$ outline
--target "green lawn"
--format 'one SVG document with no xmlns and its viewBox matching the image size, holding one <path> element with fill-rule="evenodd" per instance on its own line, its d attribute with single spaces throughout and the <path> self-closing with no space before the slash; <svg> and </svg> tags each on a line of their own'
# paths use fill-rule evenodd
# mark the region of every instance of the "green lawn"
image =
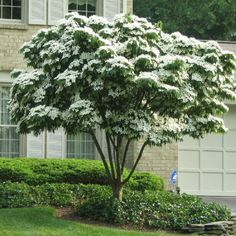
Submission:
<svg viewBox="0 0 236 236">
<path fill-rule="evenodd" d="M 61 236 L 128 236 L 139 236 L 143 235 L 148 236 L 168 236 L 174 234 L 160 233 L 146 233 L 142 232 L 128 231 L 106 227 L 103 227 L 83 224 L 66 220 L 58 219 L 55 215 L 55 210 L 51 208 L 23 208 L 21 209 L 0 209 L 0 235 L 3 236 Z"/>
</svg>

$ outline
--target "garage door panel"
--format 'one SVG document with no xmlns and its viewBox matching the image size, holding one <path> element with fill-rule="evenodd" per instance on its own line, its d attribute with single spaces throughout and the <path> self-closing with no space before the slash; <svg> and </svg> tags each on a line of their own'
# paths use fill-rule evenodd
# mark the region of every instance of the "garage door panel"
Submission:
<svg viewBox="0 0 236 236">
<path fill-rule="evenodd" d="M 208 135 L 197 144 L 192 143 L 188 137 L 180 146 L 179 151 L 179 184 L 180 188 L 183 192 L 200 195 L 231 196 L 236 196 L 236 105 L 230 105 L 230 110 L 224 117 L 225 124 L 230 130 L 224 134 L 214 134 Z M 195 143 L 198 142 L 194 139 Z"/>
<path fill-rule="evenodd" d="M 222 192 L 223 188 L 223 173 L 203 173 L 202 176 L 201 186 L 201 190 L 204 192 Z"/>
<path fill-rule="evenodd" d="M 223 166 L 223 152 L 215 151 L 203 151 L 202 153 L 201 164 L 201 168 L 204 170 L 222 170 Z"/>
<path fill-rule="evenodd" d="M 225 169 L 228 170 L 235 170 L 236 172 L 236 152 L 226 152 L 225 155 Z"/>
<path fill-rule="evenodd" d="M 225 191 L 228 192 L 235 192 L 236 188 L 236 173 L 227 173 L 225 176 Z"/>
<path fill-rule="evenodd" d="M 198 139 L 194 139 L 190 137 L 185 137 L 184 142 L 181 142 L 179 145 L 180 148 L 199 148 L 200 144 L 200 141 Z"/>
<path fill-rule="evenodd" d="M 236 151 L 236 130 L 229 130 L 225 135 L 225 148 L 235 149 Z M 235 118 L 236 120 L 236 117 Z"/>
<path fill-rule="evenodd" d="M 199 151 L 183 150 L 179 152 L 179 154 L 181 157 L 179 160 L 179 168 L 184 169 L 199 169 L 200 167 L 200 155 Z"/>
<path fill-rule="evenodd" d="M 198 192 L 200 189 L 200 177 L 199 173 L 189 172 L 184 172 L 181 174 L 183 178 L 179 179 L 179 186 L 187 191 L 192 192 Z"/>
<path fill-rule="evenodd" d="M 212 135 L 208 135 L 203 138 L 205 139 L 201 139 L 201 147 L 204 148 L 222 148 L 223 146 L 223 135 L 219 134 L 210 134 Z"/>
</svg>

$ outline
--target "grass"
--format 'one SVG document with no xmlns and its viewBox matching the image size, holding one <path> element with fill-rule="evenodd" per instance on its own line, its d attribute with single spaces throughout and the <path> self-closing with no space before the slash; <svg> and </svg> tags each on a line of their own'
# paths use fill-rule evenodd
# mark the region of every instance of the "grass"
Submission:
<svg viewBox="0 0 236 236">
<path fill-rule="evenodd" d="M 19 209 L 0 209 L 0 236 L 65 236 L 128 236 L 167 236 L 174 235 L 168 233 L 162 232 L 158 232 L 156 233 L 146 232 L 128 231 L 120 229 L 98 226 L 79 223 L 67 220 L 63 220 L 56 217 L 56 210 L 52 208 L 21 208 Z"/>
</svg>

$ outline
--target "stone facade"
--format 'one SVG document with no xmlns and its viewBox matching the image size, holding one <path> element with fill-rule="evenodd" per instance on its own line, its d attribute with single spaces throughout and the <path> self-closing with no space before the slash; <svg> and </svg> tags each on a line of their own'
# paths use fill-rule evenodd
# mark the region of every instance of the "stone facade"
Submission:
<svg viewBox="0 0 236 236">
<path fill-rule="evenodd" d="M 174 144 L 169 144 L 162 147 L 149 147 L 147 146 L 144 151 L 143 155 L 137 167 L 138 172 L 139 171 L 146 172 L 150 172 L 156 174 L 157 174 L 163 178 L 165 182 L 165 185 L 166 189 L 173 189 L 174 187 L 170 180 L 171 173 L 178 168 L 178 148 L 177 144 L 173 143 Z M 140 142 L 134 142 L 131 146 L 130 151 L 128 154 L 129 160 L 127 164 L 127 167 L 132 167 L 138 155 L 140 149 L 142 145 L 142 141 L 138 141 Z"/>
<path fill-rule="evenodd" d="M 127 8 L 129 13 L 133 13 L 133 0 L 127 0 L 128 6 Z"/>
<path fill-rule="evenodd" d="M 23 43 L 30 40 L 35 33 L 40 29 L 44 27 L 40 26 L 33 26 L 17 25 L 11 24 L 13 25 L 0 25 L 0 49 L 1 47 L 0 54 L 0 71 L 10 71 L 14 69 L 15 68 L 22 68 L 26 67 L 26 64 L 22 56 L 19 52 L 19 50 Z"/>
</svg>

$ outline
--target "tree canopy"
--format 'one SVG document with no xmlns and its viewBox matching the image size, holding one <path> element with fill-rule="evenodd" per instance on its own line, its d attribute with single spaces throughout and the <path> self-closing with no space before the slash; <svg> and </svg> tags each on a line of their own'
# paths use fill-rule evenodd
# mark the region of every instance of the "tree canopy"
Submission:
<svg viewBox="0 0 236 236">
<path fill-rule="evenodd" d="M 227 99 L 231 100 L 236 98 L 233 74 L 236 59 L 232 53 L 223 51 L 215 41 L 201 42 L 192 38 L 187 38 L 179 33 L 167 34 L 145 19 L 132 15 L 119 15 L 110 23 L 101 17 L 93 16 L 89 18 L 71 12 L 59 25 L 46 29 L 40 30 L 30 41 L 22 46 L 21 50 L 29 66 L 29 70 L 15 70 L 12 74 L 14 80 L 11 92 L 10 113 L 13 119 L 18 125 L 19 132 L 24 133 L 34 132 L 38 134 L 46 129 L 51 132 L 62 126 L 68 134 L 75 134 L 79 132 L 86 132 L 92 135 L 96 146 L 105 166 L 112 187 L 122 186 L 129 180 L 139 161 L 146 145 L 161 145 L 182 139 L 184 135 L 189 135 L 195 138 L 201 137 L 207 133 L 225 131 L 224 121 L 218 117 L 229 109 L 223 102 Z M 124 181 L 122 177 L 130 141 L 143 139 L 143 145 L 129 176 Z M 94 131 L 97 127 L 105 131 L 108 151 L 107 157 L 100 146 Z"/>
<path fill-rule="evenodd" d="M 148 0 L 142 1 L 138 0 L 134 0 L 134 12 L 139 16 L 148 18 L 151 22 L 156 23 L 159 21 L 163 21 L 163 27 L 166 32 L 173 32 L 178 31 L 186 35 L 202 39 L 229 40 L 236 40 L 236 0 L 193 0 Z"/>
</svg>

